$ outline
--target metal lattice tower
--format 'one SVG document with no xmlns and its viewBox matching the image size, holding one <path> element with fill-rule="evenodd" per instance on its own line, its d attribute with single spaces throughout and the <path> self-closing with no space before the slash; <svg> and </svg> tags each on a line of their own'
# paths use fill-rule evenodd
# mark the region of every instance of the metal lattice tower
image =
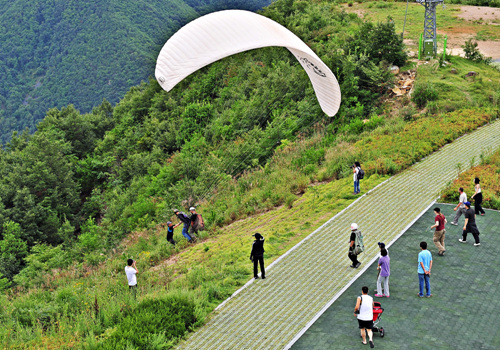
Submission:
<svg viewBox="0 0 500 350">
<path fill-rule="evenodd" d="M 424 30 L 423 34 L 424 44 L 423 50 L 425 55 L 430 56 L 435 56 L 437 53 L 437 45 L 436 22 L 436 6 L 439 4 L 444 2 L 444 0 L 416 0 L 417 2 L 425 7 Z"/>
</svg>

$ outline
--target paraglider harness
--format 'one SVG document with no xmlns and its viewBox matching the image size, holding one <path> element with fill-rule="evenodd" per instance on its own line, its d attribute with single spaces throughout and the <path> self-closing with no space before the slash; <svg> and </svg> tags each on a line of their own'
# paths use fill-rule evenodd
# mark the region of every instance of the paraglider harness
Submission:
<svg viewBox="0 0 500 350">
<path fill-rule="evenodd" d="M 192 214 L 197 216 L 195 217 L 193 221 L 191 218 L 191 224 L 192 228 L 195 232 L 199 231 L 203 231 L 205 228 L 204 221 L 201 214 Z"/>
</svg>

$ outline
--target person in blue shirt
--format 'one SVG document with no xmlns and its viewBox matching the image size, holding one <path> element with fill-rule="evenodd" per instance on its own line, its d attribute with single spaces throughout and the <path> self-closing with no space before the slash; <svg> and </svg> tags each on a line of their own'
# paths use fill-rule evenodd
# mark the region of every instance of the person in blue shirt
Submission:
<svg viewBox="0 0 500 350">
<path fill-rule="evenodd" d="M 429 298 L 433 295 L 431 293 L 430 278 L 432 266 L 432 255 L 429 250 L 427 250 L 427 242 L 421 242 L 420 245 L 421 251 L 418 255 L 418 266 L 419 286 L 419 290 L 418 297 L 424 297 L 424 283 L 425 285 L 426 293 L 426 297 Z"/>
</svg>

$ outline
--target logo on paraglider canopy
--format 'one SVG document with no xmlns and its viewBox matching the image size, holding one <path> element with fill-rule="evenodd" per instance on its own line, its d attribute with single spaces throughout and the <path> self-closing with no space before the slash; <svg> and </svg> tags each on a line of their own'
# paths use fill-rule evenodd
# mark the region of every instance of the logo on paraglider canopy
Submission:
<svg viewBox="0 0 500 350">
<path fill-rule="evenodd" d="M 306 58 L 302 57 L 298 57 L 299 61 L 301 61 L 308 69 L 312 69 L 316 74 L 322 77 L 326 77 L 326 74 L 320 70 L 317 66 Z"/>
<path fill-rule="evenodd" d="M 165 83 L 165 78 L 163 76 L 159 76 L 158 79 L 158 80 L 161 84 Z"/>
</svg>

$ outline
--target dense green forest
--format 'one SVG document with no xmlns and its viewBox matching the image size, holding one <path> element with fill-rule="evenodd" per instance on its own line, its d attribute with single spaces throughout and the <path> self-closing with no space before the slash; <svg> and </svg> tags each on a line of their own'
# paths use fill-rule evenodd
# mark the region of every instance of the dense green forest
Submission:
<svg viewBox="0 0 500 350">
<path fill-rule="evenodd" d="M 374 176 L 365 183 L 376 183 L 382 176 L 395 174 L 443 144 L 474 128 L 498 117 L 499 78 L 468 80 L 462 74 L 444 78 L 446 69 L 434 63 L 422 68 L 413 101 L 405 96 L 393 110 L 384 103 L 394 79 L 388 67 L 393 63 L 410 70 L 403 43 L 390 18 L 380 23 L 365 22 L 354 14 L 347 14 L 333 1 L 278 0 L 260 12 L 290 29 L 308 44 L 337 76 L 342 92 L 342 107 L 335 117 L 329 118 L 321 111 L 307 75 L 286 48 L 266 48 L 235 55 L 204 68 L 186 79 L 167 94 L 153 79 L 131 88 L 115 107 L 106 99 L 86 114 L 73 105 L 50 109 L 33 134 L 26 132 L 15 134 L 0 151 L 0 291 L 0 320 L 7 326 L 0 330 L 0 341 L 14 348 L 34 348 L 48 340 L 54 347 L 81 344 L 90 349 L 145 348 L 144 343 L 158 342 L 158 348 L 170 348 L 186 331 L 201 324 L 207 313 L 248 277 L 247 271 L 239 267 L 226 267 L 217 273 L 232 273 L 231 277 L 217 275 L 224 287 L 212 285 L 203 291 L 205 299 L 195 302 L 184 294 L 164 295 L 176 286 L 183 291 L 204 288 L 199 285 L 210 278 L 186 267 L 187 282 L 166 268 L 163 281 L 153 276 L 149 296 L 138 304 L 130 300 L 117 280 L 127 256 L 140 257 L 142 263 L 154 266 L 175 253 L 197 247 L 180 241 L 175 249 L 152 233 L 173 216 L 171 208 L 196 205 L 208 224 L 205 235 L 217 236 L 224 225 L 279 206 L 292 207 L 295 200 L 314 181 L 341 181 L 351 175 L 349 165 L 360 159 Z M 449 58 L 460 72 L 475 70 L 483 76 L 495 77 L 500 75 L 494 68 L 458 58 Z M 109 275 L 88 287 L 78 281 L 97 270 L 105 270 Z M 164 329 L 171 321 L 180 326 L 165 333 L 148 334 L 139 327 Z M 422 130 L 428 131 L 437 125 L 447 125 L 425 140 L 415 140 Z M 437 89 L 447 90 L 446 99 L 438 99 Z M 372 131 L 383 140 L 377 144 L 375 136 L 359 136 Z M 404 143 L 396 155 L 393 151 L 395 142 Z M 440 124 L 434 121 L 440 113 L 447 113 Z M 156 311 L 159 316 L 155 323 L 147 324 Z M 464 89 L 465 99 L 454 89 Z M 202 2 L 184 1 L 193 6 Z M 180 319 L 170 319 L 172 314 L 179 315 Z M 145 236 L 134 239 L 139 231 Z M 236 260 L 231 254 L 229 266 Z"/>
<path fill-rule="evenodd" d="M 82 112 L 89 112 L 105 98 L 113 104 L 117 103 L 129 88 L 153 75 L 156 57 L 165 41 L 181 26 L 199 16 L 213 11 L 231 8 L 237 8 L 255 11 L 269 4 L 271 0 L 149 0 L 129 1 L 105 0 L 86 2 L 71 0 L 64 1 L 58 0 L 0 0 L 0 121 L 0 143 L 9 140 L 13 131 L 21 131 L 27 128 L 32 132 L 50 108 L 60 108 L 71 103 Z"/>
</svg>

